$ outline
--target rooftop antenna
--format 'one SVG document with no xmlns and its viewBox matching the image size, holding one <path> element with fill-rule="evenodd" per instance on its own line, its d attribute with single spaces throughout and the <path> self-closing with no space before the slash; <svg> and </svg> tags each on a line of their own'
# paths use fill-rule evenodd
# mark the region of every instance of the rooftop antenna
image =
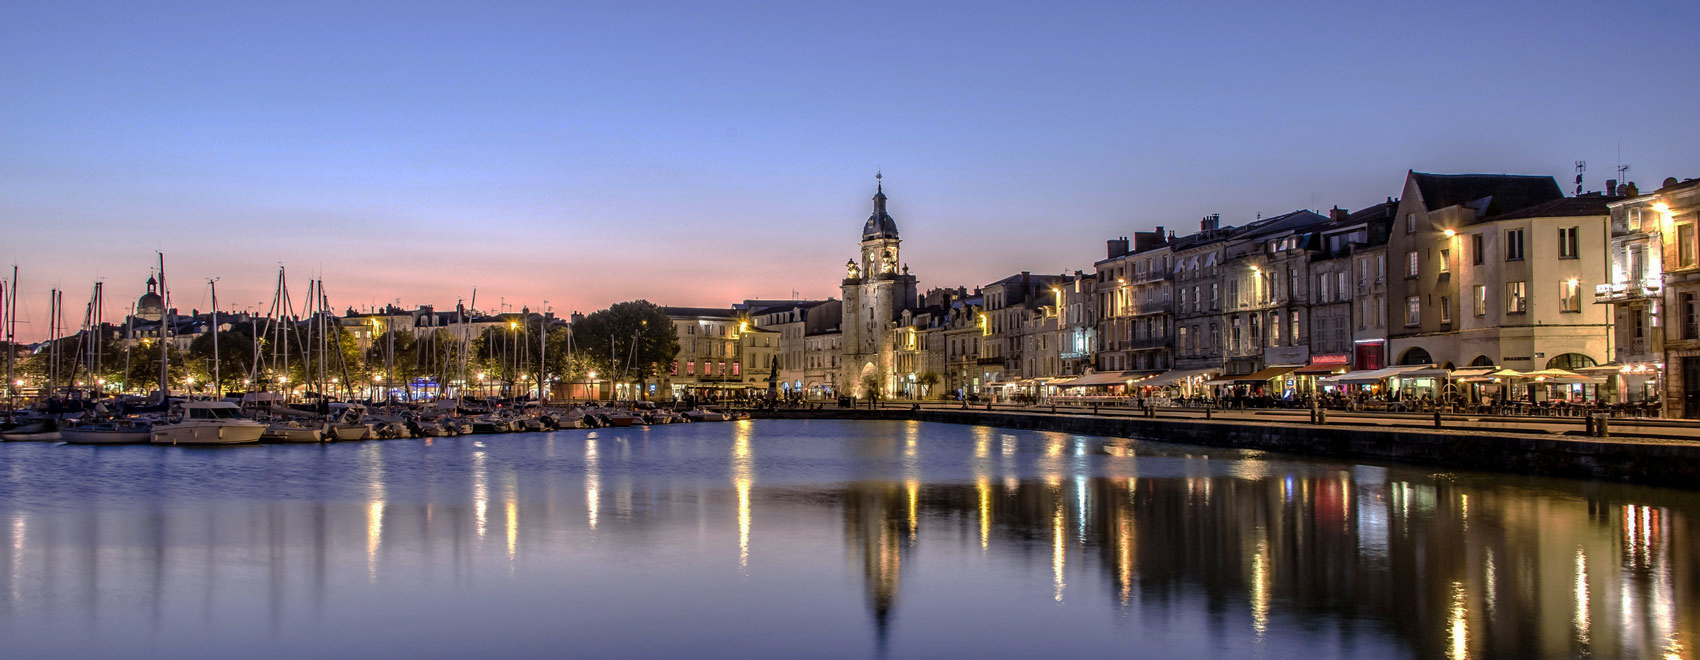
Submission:
<svg viewBox="0 0 1700 660">
<path fill-rule="evenodd" d="M 1586 163 L 1583 159 L 1575 162 L 1575 169 L 1576 173 L 1575 177 L 1576 191 L 1575 195 L 1580 196 L 1583 192 L 1583 185 L 1584 173 L 1586 169 Z"/>
</svg>

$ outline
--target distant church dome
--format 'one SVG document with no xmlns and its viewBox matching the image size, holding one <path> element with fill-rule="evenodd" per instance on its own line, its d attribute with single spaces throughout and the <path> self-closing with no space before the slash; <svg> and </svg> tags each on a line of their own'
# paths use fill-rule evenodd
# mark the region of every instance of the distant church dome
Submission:
<svg viewBox="0 0 1700 660">
<path fill-rule="evenodd" d="M 873 198 L 874 208 L 864 227 L 862 240 L 891 239 L 898 239 L 898 232 L 894 219 L 886 212 L 886 197 L 883 193 L 883 187 L 878 185 L 878 190 Z"/>
<path fill-rule="evenodd" d="M 163 319 L 164 313 L 163 297 L 157 292 L 157 281 L 152 276 L 146 281 L 147 292 L 137 300 L 135 313 L 138 318 L 151 321 L 158 321 Z"/>
</svg>

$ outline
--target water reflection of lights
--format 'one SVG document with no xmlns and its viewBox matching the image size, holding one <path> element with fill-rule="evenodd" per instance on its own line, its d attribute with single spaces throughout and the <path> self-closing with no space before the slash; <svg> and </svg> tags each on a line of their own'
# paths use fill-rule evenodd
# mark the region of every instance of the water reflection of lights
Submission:
<svg viewBox="0 0 1700 660">
<path fill-rule="evenodd" d="M 1075 477 L 1076 517 L 1077 541 L 1084 546 L 1087 539 L 1087 527 L 1088 505 L 1085 475 L 1077 474 Z"/>
<path fill-rule="evenodd" d="M 1133 579 L 1134 559 L 1133 550 L 1136 540 L 1131 509 L 1123 508 L 1117 512 L 1117 577 L 1120 588 L 1120 604 L 1125 607 L 1129 604 Z"/>
<path fill-rule="evenodd" d="M 750 443 L 751 439 L 751 422 L 747 420 L 739 420 L 735 429 L 732 460 L 732 473 L 738 500 L 739 558 L 740 572 L 747 576 L 748 570 L 751 523 L 750 494 L 753 478 L 753 461 Z"/>
<path fill-rule="evenodd" d="M 1262 643 L 1267 632 L 1270 597 L 1269 591 L 1270 583 L 1269 549 L 1267 538 L 1259 540 L 1252 560 L 1251 573 L 1251 614 L 1256 641 Z"/>
<path fill-rule="evenodd" d="M 907 498 L 907 513 L 908 533 L 911 543 L 916 539 L 918 528 L 918 499 L 919 481 L 912 479 L 905 481 L 905 487 Z"/>
<path fill-rule="evenodd" d="M 980 545 L 983 554 L 987 551 L 989 541 L 991 508 L 989 479 L 980 476 L 976 481 L 976 487 L 978 507 L 978 518 L 980 537 Z"/>
<path fill-rule="evenodd" d="M 1449 650 L 1448 657 L 1454 660 L 1460 660 L 1468 657 L 1468 641 L 1467 596 L 1463 583 L 1455 580 L 1451 585 L 1451 597 L 1448 628 Z"/>
<path fill-rule="evenodd" d="M 510 571 L 512 568 L 512 563 L 516 556 L 518 533 L 517 498 L 514 485 L 510 483 L 508 489 L 505 500 L 506 529 L 507 552 L 510 563 Z"/>
<path fill-rule="evenodd" d="M 384 509 L 385 505 L 382 500 L 369 502 L 368 512 L 367 551 L 369 580 L 375 581 L 377 574 L 377 558 L 382 539 Z"/>
<path fill-rule="evenodd" d="M 1055 507 L 1053 517 L 1053 555 L 1052 559 L 1054 588 L 1054 600 L 1060 604 L 1063 600 L 1063 596 L 1065 585 L 1064 572 L 1066 561 L 1065 526 L 1063 499 L 1059 495 L 1055 499 Z"/>
<path fill-rule="evenodd" d="M 587 521 L 589 529 L 596 530 L 598 522 L 600 489 L 600 481 L 598 441 L 594 432 L 587 435 L 585 447 L 585 482 Z"/>
<path fill-rule="evenodd" d="M 1484 596 L 1486 608 L 1489 615 L 1493 614 L 1496 608 L 1497 575 L 1492 546 L 1486 546 L 1484 550 Z"/>
<path fill-rule="evenodd" d="M 15 606 L 22 600 L 21 583 L 23 576 L 22 564 L 27 535 L 27 522 L 24 513 L 16 513 L 13 517 L 10 528 L 11 562 L 9 583 L 11 587 L 11 603 Z"/>
<path fill-rule="evenodd" d="M 472 468 L 473 490 L 476 535 L 481 540 L 485 537 L 487 530 L 487 513 L 488 503 L 486 453 L 484 449 L 475 449 L 472 453 Z"/>
<path fill-rule="evenodd" d="M 1575 561 L 1574 597 L 1575 601 L 1574 618 L 1573 623 L 1575 627 L 1577 640 L 1584 648 L 1590 644 L 1591 615 L 1590 610 L 1588 576 L 1586 561 L 1586 555 L 1582 547 L 1577 547 Z"/>
<path fill-rule="evenodd" d="M 381 453 L 378 445 L 368 445 L 364 453 L 367 465 L 369 499 L 368 512 L 367 551 L 369 580 L 375 582 L 377 578 L 377 560 L 382 541 L 385 500 L 384 479 Z"/>
</svg>

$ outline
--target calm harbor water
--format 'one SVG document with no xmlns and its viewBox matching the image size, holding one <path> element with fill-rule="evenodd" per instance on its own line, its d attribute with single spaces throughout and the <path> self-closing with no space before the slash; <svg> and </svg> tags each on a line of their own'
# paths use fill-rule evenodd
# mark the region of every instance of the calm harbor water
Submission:
<svg viewBox="0 0 1700 660">
<path fill-rule="evenodd" d="M 248 658 L 497 657 L 1068 657 L 1399 658 L 1532 657 L 1693 658 L 1700 603 L 1699 494 L 1656 488 L 1359 464 L 1086 436 L 906 422 L 749 421 L 729 423 L 342 444 L 201 449 L 0 444 L 0 638 L 6 657 Z"/>
</svg>

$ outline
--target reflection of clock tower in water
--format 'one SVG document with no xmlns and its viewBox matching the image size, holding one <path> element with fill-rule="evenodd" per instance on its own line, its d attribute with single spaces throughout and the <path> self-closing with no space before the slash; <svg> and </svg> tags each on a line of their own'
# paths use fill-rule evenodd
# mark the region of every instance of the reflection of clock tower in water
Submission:
<svg viewBox="0 0 1700 660">
<path fill-rule="evenodd" d="M 859 263 L 853 260 L 846 264 L 847 276 L 842 284 L 843 300 L 842 330 L 844 358 L 840 394 L 866 394 L 861 386 L 865 376 L 872 374 L 879 378 L 882 396 L 894 389 L 894 365 L 892 325 L 906 309 L 915 308 L 917 299 L 917 281 L 899 259 L 900 240 L 895 222 L 887 211 L 883 185 L 877 185 L 872 213 L 863 227 Z"/>
</svg>

